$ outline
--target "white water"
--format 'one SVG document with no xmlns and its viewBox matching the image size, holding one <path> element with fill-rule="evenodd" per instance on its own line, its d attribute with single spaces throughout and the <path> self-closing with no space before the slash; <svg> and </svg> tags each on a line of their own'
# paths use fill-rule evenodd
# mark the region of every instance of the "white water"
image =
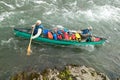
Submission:
<svg viewBox="0 0 120 80">
<path fill-rule="evenodd" d="M 4 0 L 0 1 L 0 11 L 1 9 L 0 18 L 0 54 L 0 64 L 1 62 L 0 69 L 3 69 L 0 73 L 0 78 L 1 80 L 5 80 L 6 75 L 8 75 L 7 80 L 9 76 L 11 73 L 11 75 L 20 70 L 26 69 L 26 68 L 30 66 L 34 68 L 37 68 L 33 65 L 37 65 L 39 69 L 46 67 L 45 66 L 50 67 L 54 65 L 59 66 L 67 64 L 77 64 L 90 66 L 100 71 L 105 73 L 114 80 L 118 75 L 119 77 L 120 69 L 120 53 L 119 49 L 120 45 L 119 43 L 120 37 L 119 38 L 120 32 L 120 28 L 119 30 L 120 24 L 120 9 L 119 4 L 120 6 L 119 0 L 98 0 L 100 1 L 92 0 L 72 0 L 68 1 L 62 0 L 13 0 L 11 1 Z M 106 43 L 103 45 L 99 47 L 89 46 L 77 48 L 73 47 L 65 47 L 46 45 L 41 43 L 40 45 L 39 45 L 32 43 L 32 48 L 33 52 L 31 57 L 30 58 L 26 58 L 26 49 L 28 45 L 29 41 L 25 40 L 17 39 L 14 35 L 11 28 L 14 27 L 29 27 L 39 19 L 41 19 L 43 23 L 49 24 L 55 27 L 58 25 L 61 25 L 58 27 L 67 28 L 73 30 L 83 29 L 86 28 L 91 25 L 93 28 L 93 33 L 98 36 L 102 36 L 108 39 Z M 12 70 L 10 69 L 13 68 Z"/>
</svg>

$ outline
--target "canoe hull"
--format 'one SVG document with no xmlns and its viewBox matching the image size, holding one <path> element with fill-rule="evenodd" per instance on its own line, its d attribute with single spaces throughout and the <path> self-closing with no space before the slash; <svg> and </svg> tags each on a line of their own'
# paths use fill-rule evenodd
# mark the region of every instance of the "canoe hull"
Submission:
<svg viewBox="0 0 120 80">
<path fill-rule="evenodd" d="M 75 41 L 61 40 L 55 40 L 51 39 L 53 40 L 47 38 L 39 37 L 35 39 L 34 40 L 34 41 L 47 43 L 61 45 L 74 45 L 81 46 L 94 45 L 100 45 L 104 43 L 105 41 L 105 39 L 99 40 L 101 41 L 93 42 L 81 42 Z M 19 29 L 15 28 L 14 27 L 14 32 L 15 36 L 21 37 L 26 39 L 30 39 L 31 34 L 26 31 L 28 30 L 25 30 L 25 31 L 18 28 Z"/>
</svg>

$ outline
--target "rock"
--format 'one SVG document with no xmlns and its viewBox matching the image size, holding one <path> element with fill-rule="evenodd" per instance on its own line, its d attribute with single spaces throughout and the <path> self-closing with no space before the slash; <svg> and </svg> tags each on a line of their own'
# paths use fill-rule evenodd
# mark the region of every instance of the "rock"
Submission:
<svg viewBox="0 0 120 80">
<path fill-rule="evenodd" d="M 76 80 L 83 80 L 79 77 L 76 77 Z"/>
<path fill-rule="evenodd" d="M 49 69 L 51 68 L 46 69 L 41 73 L 35 71 L 29 72 L 23 72 L 16 74 L 9 79 L 12 80 L 111 80 L 103 73 L 102 73 L 95 71 L 96 70 L 90 67 L 82 66 L 67 65 L 69 66 L 64 67 L 66 68 L 61 71 L 56 70 L 58 69 Z M 120 80 L 120 79 L 116 79 L 119 80 Z"/>
<path fill-rule="evenodd" d="M 76 67 L 69 67 L 70 73 L 74 78 L 75 76 L 77 80 L 109 80 L 109 79 L 106 75 L 105 76 L 102 72 L 101 75 L 97 74 L 98 73 L 94 70 L 96 69 L 90 68 L 85 67 L 87 66 L 80 66 L 82 67 L 78 66 L 79 67 L 74 66 Z"/>
</svg>

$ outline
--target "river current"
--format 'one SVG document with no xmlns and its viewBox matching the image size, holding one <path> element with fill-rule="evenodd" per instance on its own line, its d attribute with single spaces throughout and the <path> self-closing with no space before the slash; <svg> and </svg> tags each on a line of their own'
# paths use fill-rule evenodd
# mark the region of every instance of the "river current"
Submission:
<svg viewBox="0 0 120 80">
<path fill-rule="evenodd" d="M 61 68 L 65 65 L 70 64 L 84 65 L 89 66 L 94 68 L 98 71 L 102 72 L 106 74 L 110 77 L 111 80 L 115 80 L 116 77 L 120 76 L 120 42 L 119 44 L 120 38 L 120 1 L 118 0 L 0 0 L 0 80 L 7 80 L 9 79 L 11 75 L 13 75 L 17 72 L 19 72 L 25 70 L 30 70 L 34 69 L 39 71 L 49 67 L 51 68 L 56 67 Z M 73 30 L 78 30 L 86 28 L 90 26 L 94 27 L 92 33 L 98 36 L 104 37 L 108 39 L 107 40 L 105 44 L 97 47 L 91 46 L 79 47 L 69 46 L 71 47 L 66 46 L 62 46 L 52 45 L 40 43 L 41 44 L 32 43 L 32 55 L 28 57 L 26 54 L 27 47 L 29 43 L 29 40 L 20 39 L 14 36 L 13 32 L 13 28 L 16 27 L 31 27 L 38 19 L 42 20 L 42 24 L 47 25 L 47 28 L 55 27 L 58 25 L 60 25 L 66 28 Z"/>
</svg>

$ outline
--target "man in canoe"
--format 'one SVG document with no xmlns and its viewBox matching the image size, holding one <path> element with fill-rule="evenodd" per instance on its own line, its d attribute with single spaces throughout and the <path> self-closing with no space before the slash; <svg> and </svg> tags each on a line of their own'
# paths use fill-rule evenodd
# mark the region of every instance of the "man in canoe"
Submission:
<svg viewBox="0 0 120 80">
<path fill-rule="evenodd" d="M 44 27 L 41 23 L 41 20 L 37 20 L 36 24 L 34 25 L 32 25 L 33 30 L 34 30 L 33 34 L 32 39 L 34 39 L 40 36 L 43 30 L 43 26 Z"/>
<path fill-rule="evenodd" d="M 92 27 L 91 26 L 86 29 L 84 29 L 80 31 L 82 38 L 86 38 L 90 36 L 92 36 L 91 29 L 92 31 Z"/>
<path fill-rule="evenodd" d="M 92 26 L 91 28 L 91 26 L 86 29 L 81 30 L 81 33 L 84 35 L 91 35 Z"/>
</svg>

